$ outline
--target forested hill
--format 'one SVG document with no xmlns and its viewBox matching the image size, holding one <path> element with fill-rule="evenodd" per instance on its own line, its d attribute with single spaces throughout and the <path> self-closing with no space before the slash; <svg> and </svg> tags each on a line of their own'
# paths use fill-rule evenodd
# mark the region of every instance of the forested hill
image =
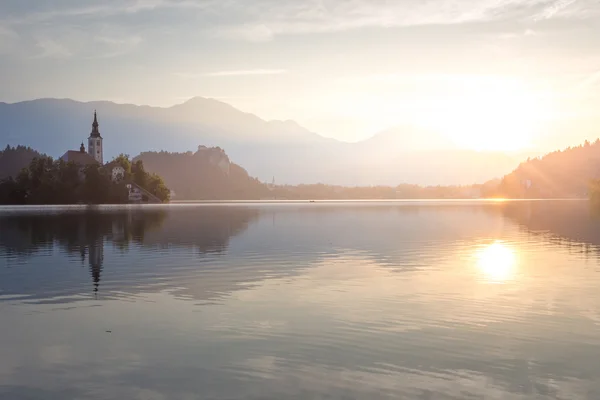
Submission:
<svg viewBox="0 0 600 400">
<path fill-rule="evenodd" d="M 160 175 L 168 187 L 175 192 L 173 200 L 213 200 L 228 199 L 232 200 L 245 199 L 261 199 L 269 195 L 268 187 L 249 175 L 246 170 L 236 164 L 231 162 L 225 152 L 220 147 L 210 148 L 199 146 L 197 152 L 173 153 L 163 151 L 159 152 L 143 152 L 133 160 L 142 160 L 147 171 Z"/>
<path fill-rule="evenodd" d="M 16 178 L 17 174 L 24 168 L 28 167 L 33 159 L 37 157 L 43 156 L 43 155 L 29 147 L 23 146 L 14 147 L 8 146 L 5 149 L 0 151 L 0 181 L 10 177 Z"/>
<path fill-rule="evenodd" d="M 496 195 L 513 198 L 564 198 L 587 197 L 590 182 L 600 178 L 600 138 L 593 143 L 586 142 L 578 147 L 570 147 L 564 150 L 550 153 L 540 158 L 529 159 L 521 164 L 511 173 L 507 175 L 501 180 Z"/>
</svg>

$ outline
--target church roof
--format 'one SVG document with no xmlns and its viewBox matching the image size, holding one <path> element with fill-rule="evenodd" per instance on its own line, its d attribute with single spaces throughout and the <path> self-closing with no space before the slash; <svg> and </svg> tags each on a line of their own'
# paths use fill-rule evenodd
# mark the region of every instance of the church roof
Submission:
<svg viewBox="0 0 600 400">
<path fill-rule="evenodd" d="M 97 114 L 95 110 L 94 113 L 94 120 L 92 126 L 92 131 L 90 135 L 90 137 L 95 138 L 102 138 L 99 131 L 99 124 L 97 120 Z"/>
<path fill-rule="evenodd" d="M 83 153 L 80 151 L 69 150 L 60 158 L 66 162 L 73 162 L 80 165 L 86 165 L 99 164 L 93 157 L 86 153 Z"/>
</svg>

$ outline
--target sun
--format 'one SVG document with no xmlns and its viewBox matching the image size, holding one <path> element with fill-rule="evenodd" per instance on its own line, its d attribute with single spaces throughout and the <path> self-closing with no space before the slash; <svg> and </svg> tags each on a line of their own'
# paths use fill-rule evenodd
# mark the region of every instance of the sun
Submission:
<svg viewBox="0 0 600 400">
<path fill-rule="evenodd" d="M 507 245 L 501 242 L 496 242 L 479 249 L 476 253 L 476 261 L 478 269 L 484 276 L 487 281 L 498 283 L 508 281 L 514 277 L 516 265 L 516 255 L 514 250 Z"/>
<path fill-rule="evenodd" d="M 513 81 L 497 78 L 490 78 L 486 80 L 468 79 L 454 87 L 453 91 L 443 98 L 433 114 L 435 128 L 453 141 L 458 147 L 480 151 L 494 151 L 509 152 L 522 150 L 530 147 L 539 127 L 544 114 L 541 103 L 536 97 L 535 93 L 524 85 Z"/>
</svg>

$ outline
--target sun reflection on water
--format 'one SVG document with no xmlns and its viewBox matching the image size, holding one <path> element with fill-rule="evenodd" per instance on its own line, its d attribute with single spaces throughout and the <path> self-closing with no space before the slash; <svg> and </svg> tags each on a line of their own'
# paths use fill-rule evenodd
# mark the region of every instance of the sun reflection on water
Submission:
<svg viewBox="0 0 600 400">
<path fill-rule="evenodd" d="M 485 277 L 485 279 L 491 282 L 500 283 L 513 279 L 517 263 L 515 250 L 511 247 L 501 242 L 497 241 L 496 242 L 481 248 L 477 252 L 476 256 L 477 262 L 477 266 Z"/>
</svg>

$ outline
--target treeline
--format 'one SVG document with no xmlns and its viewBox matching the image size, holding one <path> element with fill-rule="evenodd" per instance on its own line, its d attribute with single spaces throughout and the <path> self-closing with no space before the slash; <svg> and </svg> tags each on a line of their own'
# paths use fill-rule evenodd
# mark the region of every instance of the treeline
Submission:
<svg viewBox="0 0 600 400">
<path fill-rule="evenodd" d="M 49 157 L 40 157 L 32 160 L 28 168 L 24 169 L 17 175 L 16 179 L 10 178 L 0 183 L 0 204 L 28 205 L 47 204 L 74 204 L 81 203 L 98 204 L 113 203 L 118 204 L 128 202 L 128 191 L 125 184 L 117 184 L 112 182 L 111 177 L 96 165 L 91 165 L 81 168 L 73 163 L 67 163 L 62 160 L 54 160 Z"/>
<path fill-rule="evenodd" d="M 266 198 L 270 194 L 267 186 L 249 175 L 246 170 L 236 164 L 231 162 L 223 150 L 219 148 L 208 148 L 201 146 L 197 152 L 173 153 L 163 151 L 159 152 L 143 152 L 133 160 L 143 162 L 149 172 L 155 173 L 163 177 L 168 187 L 174 191 L 177 200 L 257 200 Z"/>
<path fill-rule="evenodd" d="M 170 198 L 170 190 L 166 185 L 163 179 L 160 175 L 154 173 L 150 173 L 146 171 L 143 161 L 139 159 L 134 162 L 130 161 L 129 156 L 121 154 L 112 161 L 109 165 L 119 165 L 123 167 L 124 171 L 124 176 L 120 177 L 120 180 L 126 182 L 131 182 L 136 184 L 156 197 L 162 202 L 167 202 Z"/>
<path fill-rule="evenodd" d="M 590 193 L 590 188 L 594 181 L 600 178 L 600 139 L 592 143 L 588 142 L 576 147 L 570 147 L 564 150 L 550 153 L 542 157 L 530 159 L 520 164 L 514 171 L 502 178 L 496 189 L 487 194 L 491 197 L 522 198 L 586 198 Z"/>
<path fill-rule="evenodd" d="M 395 186 L 349 187 L 324 184 L 292 185 L 270 185 L 250 176 L 241 166 L 231 162 L 222 149 L 200 146 L 197 152 L 173 153 L 163 151 L 142 153 L 132 161 L 122 154 L 112 162 L 122 165 L 125 171 L 123 182 L 134 182 L 163 201 L 168 201 L 172 188 L 178 200 L 242 200 L 287 199 L 291 200 L 328 199 L 449 199 L 503 197 L 508 198 L 573 198 L 591 196 L 600 201 L 600 139 L 593 143 L 586 142 L 579 146 L 551 153 L 539 158 L 529 159 L 518 166 L 514 171 L 500 179 L 478 185 L 460 186 L 422 186 L 406 184 Z M 8 147 L 0 153 L 0 176 L 7 176 L 21 166 L 23 162 L 30 158 L 29 167 L 0 184 L 0 203 L 7 204 L 110 203 L 123 201 L 123 184 L 113 184 L 106 168 L 88 168 L 82 169 L 40 155 L 32 149 L 20 146 L 14 148 Z"/>
<path fill-rule="evenodd" d="M 174 192 L 177 200 L 254 200 L 275 199 L 286 200 L 331 199 L 393 199 L 478 198 L 496 188 L 497 182 L 492 182 L 482 185 L 460 186 L 433 186 L 425 187 L 407 184 L 395 186 L 350 187 L 322 184 L 286 185 L 271 185 L 263 183 L 252 177 L 241 167 L 231 162 L 223 150 L 219 148 L 207 148 L 201 145 L 197 152 L 176 153 L 164 152 L 144 152 L 133 160 L 142 160 L 147 169 L 162 176 L 167 184 Z"/>
<path fill-rule="evenodd" d="M 272 199 L 303 200 L 309 199 L 316 200 L 343 200 L 352 199 L 363 200 L 378 199 L 382 200 L 389 199 L 454 199 L 477 198 L 482 197 L 484 193 L 489 192 L 491 187 L 494 187 L 494 181 L 484 185 L 456 186 L 423 186 L 407 184 L 403 184 L 396 186 L 348 187 L 322 184 L 302 185 L 291 185 L 277 186 L 270 188 L 270 194 Z"/>
<path fill-rule="evenodd" d="M 42 156 L 33 159 L 27 168 L 22 169 L 14 179 L 12 176 L 0 182 L 0 204 L 23 205 L 64 204 L 122 204 L 129 202 L 128 175 L 117 182 L 113 181 L 112 176 L 108 168 L 93 164 L 82 167 L 74 163 L 61 160 L 54 160 L 50 157 Z M 115 162 L 130 166 L 125 172 L 133 177 L 133 181 L 164 201 L 168 200 L 169 191 L 160 178 L 146 172 L 141 162 L 131 165 L 126 156 L 120 156 Z"/>
<path fill-rule="evenodd" d="M 20 146 L 12 147 L 8 144 L 5 149 L 0 151 L 0 180 L 6 179 L 10 177 L 15 178 L 17 175 L 23 168 L 28 166 L 34 158 L 43 157 L 44 155 L 29 147 L 18 145 Z"/>
</svg>

